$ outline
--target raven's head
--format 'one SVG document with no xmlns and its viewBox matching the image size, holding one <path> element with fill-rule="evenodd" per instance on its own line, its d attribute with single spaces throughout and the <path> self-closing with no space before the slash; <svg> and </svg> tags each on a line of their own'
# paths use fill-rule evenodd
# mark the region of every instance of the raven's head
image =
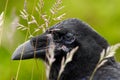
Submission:
<svg viewBox="0 0 120 80">
<path fill-rule="evenodd" d="M 61 57 L 65 55 L 69 52 L 74 48 L 77 46 L 79 46 L 79 52 L 85 52 L 78 55 L 81 56 L 85 56 L 92 55 L 93 57 L 92 50 L 94 54 L 96 51 L 96 50 L 100 52 L 102 49 L 107 47 L 108 45 L 106 41 L 99 35 L 89 26 L 85 23 L 77 19 L 69 19 L 55 25 L 49 29 L 44 33 L 43 34 L 32 38 L 28 41 L 24 43 L 17 48 L 13 54 L 12 59 L 15 60 L 23 59 L 36 58 L 40 58 L 45 59 L 47 49 L 50 47 L 51 40 L 54 43 L 55 47 L 54 53 L 55 57 L 60 56 L 58 57 L 62 56 Z"/>
<path fill-rule="evenodd" d="M 28 41 L 24 43 L 17 48 L 13 54 L 12 59 L 15 60 L 23 59 L 36 58 L 40 58 L 44 60 L 48 60 L 46 58 L 47 51 L 48 50 L 52 42 L 55 46 L 54 51 L 54 53 L 56 60 L 61 60 L 64 55 L 65 57 L 67 53 L 71 51 L 71 50 L 77 46 L 80 48 L 78 49 L 73 57 L 73 63 L 78 65 L 82 72 L 82 67 L 85 68 L 86 68 L 86 72 L 90 70 L 91 68 L 89 64 L 94 63 L 92 64 L 97 64 L 98 59 L 99 61 L 100 54 L 102 50 L 107 48 L 108 46 L 108 44 L 106 40 L 102 37 L 94 30 L 88 25 L 85 23 L 77 19 L 69 19 L 55 25 L 49 29 L 44 33 L 43 34 L 32 38 Z M 79 68 L 77 67 L 73 67 L 76 69 Z M 87 67 L 90 69 L 87 70 L 86 66 Z"/>
</svg>

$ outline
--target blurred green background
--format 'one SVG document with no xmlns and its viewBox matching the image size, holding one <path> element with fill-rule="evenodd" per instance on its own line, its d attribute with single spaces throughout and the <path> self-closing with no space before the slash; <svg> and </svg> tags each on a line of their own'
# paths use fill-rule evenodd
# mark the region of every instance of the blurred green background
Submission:
<svg viewBox="0 0 120 80">
<path fill-rule="evenodd" d="M 13 61 L 11 60 L 11 56 L 16 47 L 25 41 L 25 37 L 26 35 L 25 31 L 17 30 L 13 23 L 19 19 L 20 11 L 21 10 L 23 9 L 24 4 L 24 0 L 6 0 L 0 0 L 0 13 L 5 10 L 5 5 L 7 4 L 6 11 L 6 13 L 4 17 L 5 19 L 5 23 L 3 27 L 2 42 L 2 43 L 0 46 L 0 80 L 14 80 L 18 72 L 18 80 L 46 80 L 45 77 L 45 67 L 42 61 L 40 60 L 36 60 L 30 59 L 32 60 L 17 61 Z M 65 12 L 67 14 L 64 19 L 71 18 L 78 18 L 88 23 L 89 24 L 100 34 L 108 41 L 110 45 L 112 45 L 120 42 L 120 0 L 63 0 L 63 5 L 66 7 L 59 13 L 63 13 Z M 27 3 L 27 7 L 30 13 L 32 13 L 32 8 L 36 6 L 34 5 L 37 4 L 38 0 L 28 0 Z M 44 11 L 48 11 L 50 8 L 50 6 L 54 4 L 55 0 L 44 0 L 45 4 L 45 6 Z M 120 49 L 119 49 L 116 54 L 116 57 L 117 61 L 120 61 Z M 8 1 L 8 5 L 7 2 L 7 1 Z M 51 24 L 52 25 L 55 23 Z M 20 67 L 19 65 L 20 63 Z"/>
</svg>

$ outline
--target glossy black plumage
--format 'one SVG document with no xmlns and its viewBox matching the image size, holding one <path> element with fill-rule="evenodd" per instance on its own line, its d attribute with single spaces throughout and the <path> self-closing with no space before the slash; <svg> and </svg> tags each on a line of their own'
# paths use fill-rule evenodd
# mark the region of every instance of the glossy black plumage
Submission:
<svg viewBox="0 0 120 80">
<path fill-rule="evenodd" d="M 73 57 L 72 61 L 67 64 L 60 78 L 60 80 L 89 80 L 89 78 L 91 75 L 100 57 L 100 54 L 104 48 L 105 50 L 109 45 L 106 40 L 102 37 L 94 30 L 87 24 L 77 19 L 68 19 L 53 26 L 44 33 L 41 35 L 37 36 L 33 38 L 29 41 L 18 48 L 17 48 L 12 57 L 12 59 L 17 60 L 21 59 L 38 58 L 42 59 L 46 62 L 47 62 L 46 55 L 46 50 L 48 46 L 49 48 L 50 38 L 47 36 L 50 34 L 52 36 L 54 44 L 56 45 L 55 48 L 55 56 L 56 60 L 53 64 L 51 68 L 49 80 L 57 80 L 58 73 L 60 68 L 62 57 L 64 56 L 74 48 L 79 45 L 79 49 L 78 49 Z M 120 64 L 115 61 L 114 57 L 110 57 L 112 58 L 108 58 L 108 60 L 104 65 L 99 68 L 95 74 L 93 79 L 96 80 L 120 80 Z M 20 57 L 21 53 L 21 47 L 25 46 L 26 44 L 28 45 L 29 43 L 29 47 L 25 48 L 24 52 L 23 57 Z M 31 50 L 26 50 L 26 49 L 30 49 Z"/>
</svg>

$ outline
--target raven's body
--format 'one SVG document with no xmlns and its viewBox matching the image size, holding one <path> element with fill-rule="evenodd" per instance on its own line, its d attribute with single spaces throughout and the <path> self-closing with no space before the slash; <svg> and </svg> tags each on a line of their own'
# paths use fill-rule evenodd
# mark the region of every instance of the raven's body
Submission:
<svg viewBox="0 0 120 80">
<path fill-rule="evenodd" d="M 45 51 L 46 53 L 46 47 L 49 47 L 50 38 L 48 37 L 49 33 L 52 37 L 55 45 L 55 62 L 52 64 L 49 77 L 49 80 L 57 80 L 59 69 L 60 71 L 61 62 L 62 58 L 69 52 L 74 48 L 77 46 L 79 46 L 79 48 L 74 55 L 72 61 L 67 64 L 65 68 L 60 77 L 60 80 L 89 80 L 90 77 L 98 62 L 100 57 L 100 54 L 104 48 L 106 50 L 109 45 L 106 40 L 102 37 L 88 25 L 85 23 L 77 19 L 69 19 L 55 25 L 49 29 L 44 33 L 42 35 L 32 38 L 31 40 L 24 44 L 19 47 L 18 48 L 14 53 L 12 58 L 15 59 L 19 60 L 21 55 L 22 48 L 21 47 L 25 46 L 25 50 L 23 55 L 21 58 L 21 59 L 36 58 L 40 58 L 47 62 L 45 58 L 46 58 Z M 120 80 L 120 66 L 114 59 L 114 57 L 110 57 L 107 62 L 98 69 L 95 74 L 93 80 Z M 62 47 L 64 46 L 65 48 Z M 35 51 L 35 55 L 34 53 Z"/>
</svg>

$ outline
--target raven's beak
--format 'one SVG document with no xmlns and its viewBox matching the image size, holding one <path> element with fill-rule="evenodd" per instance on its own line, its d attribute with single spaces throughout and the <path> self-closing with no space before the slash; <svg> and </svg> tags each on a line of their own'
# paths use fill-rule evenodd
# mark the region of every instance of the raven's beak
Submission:
<svg viewBox="0 0 120 80">
<path fill-rule="evenodd" d="M 12 59 L 15 60 L 26 59 L 33 58 L 34 54 L 34 49 L 30 43 L 30 41 L 27 41 L 19 46 L 18 47 L 14 52 L 12 56 Z"/>
<path fill-rule="evenodd" d="M 12 59 L 15 60 L 20 60 L 33 58 L 36 57 L 34 58 L 40 57 L 44 55 L 45 55 L 45 50 L 37 50 L 37 52 L 31 44 L 29 39 L 28 41 L 27 41 L 19 46 L 18 47 L 14 52 L 12 56 Z"/>
</svg>

